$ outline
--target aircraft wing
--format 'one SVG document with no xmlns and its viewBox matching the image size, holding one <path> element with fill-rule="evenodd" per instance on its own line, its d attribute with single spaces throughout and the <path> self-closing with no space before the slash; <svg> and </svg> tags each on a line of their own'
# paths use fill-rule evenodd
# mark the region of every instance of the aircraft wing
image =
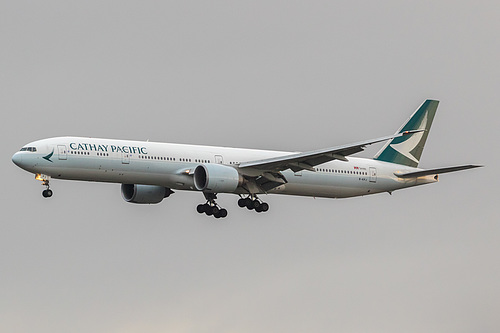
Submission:
<svg viewBox="0 0 500 333">
<path fill-rule="evenodd" d="M 429 169 L 420 171 L 405 173 L 395 173 L 396 176 L 400 178 L 411 178 L 424 176 L 428 175 L 432 175 L 452 172 L 480 167 L 482 167 L 483 166 L 475 165 L 462 165 L 464 166 L 447 167 L 443 168 Z"/>
<path fill-rule="evenodd" d="M 414 130 L 375 139 L 363 141 L 356 143 L 301 153 L 298 153 L 284 156 L 253 161 L 241 163 L 239 166 L 240 169 L 251 168 L 268 171 L 275 172 L 283 171 L 289 169 L 295 172 L 303 170 L 315 171 L 314 166 L 318 165 L 337 159 L 337 160 L 348 161 L 346 157 L 347 156 L 363 151 L 366 146 L 402 136 L 409 135 L 424 131 L 422 130 Z"/>
</svg>

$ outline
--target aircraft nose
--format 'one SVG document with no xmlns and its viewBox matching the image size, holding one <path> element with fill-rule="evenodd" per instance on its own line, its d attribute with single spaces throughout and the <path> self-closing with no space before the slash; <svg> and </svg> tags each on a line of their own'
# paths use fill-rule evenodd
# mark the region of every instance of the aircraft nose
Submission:
<svg viewBox="0 0 500 333">
<path fill-rule="evenodd" d="M 18 166 L 21 167 L 23 155 L 22 157 L 23 154 L 20 154 L 19 152 L 16 152 L 12 157 L 12 162 Z"/>
</svg>

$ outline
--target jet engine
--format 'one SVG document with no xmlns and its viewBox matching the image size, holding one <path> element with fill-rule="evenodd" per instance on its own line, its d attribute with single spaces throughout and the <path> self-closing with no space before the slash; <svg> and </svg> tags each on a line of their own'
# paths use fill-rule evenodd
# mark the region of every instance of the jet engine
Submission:
<svg viewBox="0 0 500 333">
<path fill-rule="evenodd" d="M 197 166 L 194 172 L 194 185 L 197 190 L 215 193 L 231 193 L 235 191 L 239 185 L 243 184 L 243 178 L 235 168 L 219 164 L 202 164 Z"/>
<path fill-rule="evenodd" d="M 123 199 L 127 202 L 133 203 L 148 204 L 154 204 L 159 203 L 165 198 L 169 196 L 174 192 L 170 189 L 162 186 L 152 185 L 123 184 L 121 186 L 121 191 Z"/>
</svg>

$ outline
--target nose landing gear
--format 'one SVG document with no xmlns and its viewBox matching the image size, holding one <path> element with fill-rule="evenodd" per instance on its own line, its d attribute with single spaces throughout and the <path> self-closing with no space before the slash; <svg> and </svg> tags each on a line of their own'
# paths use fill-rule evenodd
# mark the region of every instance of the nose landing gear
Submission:
<svg viewBox="0 0 500 333">
<path fill-rule="evenodd" d="M 36 174 L 35 179 L 41 181 L 42 181 L 42 186 L 46 186 L 46 189 L 42 191 L 42 195 L 44 198 L 48 198 L 52 197 L 53 193 L 53 192 L 50 188 L 50 176 L 48 176 L 40 174 Z"/>
</svg>

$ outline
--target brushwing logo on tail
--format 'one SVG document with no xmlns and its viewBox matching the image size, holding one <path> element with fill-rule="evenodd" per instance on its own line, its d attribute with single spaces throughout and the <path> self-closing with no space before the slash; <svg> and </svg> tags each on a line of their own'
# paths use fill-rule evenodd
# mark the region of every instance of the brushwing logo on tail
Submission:
<svg viewBox="0 0 500 333">
<path fill-rule="evenodd" d="M 419 160 L 410 153 L 415 149 L 422 139 L 425 131 L 421 131 L 412 135 L 406 140 L 400 143 L 396 144 L 392 144 L 389 146 L 404 156 L 416 163 L 419 163 Z M 420 123 L 420 124 L 417 130 L 424 130 L 426 129 L 428 118 L 427 120 L 428 113 L 426 112 Z"/>
<path fill-rule="evenodd" d="M 49 159 L 53 156 L 54 152 L 54 148 L 52 151 L 52 152 L 47 155 L 42 157 L 44 159 L 52 163 L 54 162 Z"/>
</svg>

